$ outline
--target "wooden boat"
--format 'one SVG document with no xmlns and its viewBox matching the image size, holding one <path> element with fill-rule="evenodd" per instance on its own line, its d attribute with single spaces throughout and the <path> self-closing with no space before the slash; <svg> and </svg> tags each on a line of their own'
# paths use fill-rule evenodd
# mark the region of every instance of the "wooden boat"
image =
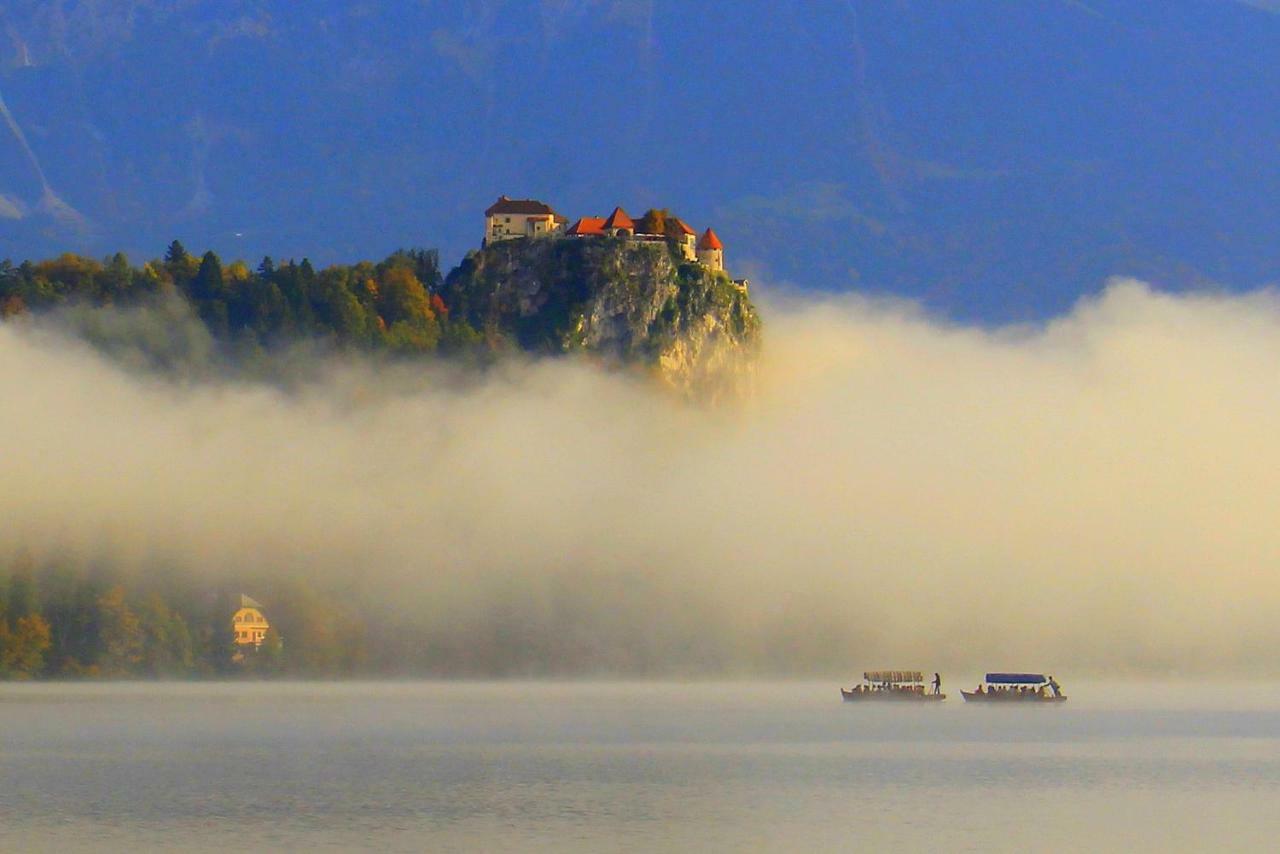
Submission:
<svg viewBox="0 0 1280 854">
<path fill-rule="evenodd" d="M 1034 673 L 987 673 L 983 685 L 979 685 L 975 691 L 961 691 L 965 702 L 1053 704 L 1064 703 L 1068 697 L 1061 693 L 1061 688 L 1053 677 Z"/>
<path fill-rule="evenodd" d="M 926 691 L 924 675 L 918 671 L 868 671 L 863 673 L 863 681 L 850 689 L 841 688 L 842 699 L 846 702 L 939 702 L 946 699 L 945 694 Z"/>
</svg>

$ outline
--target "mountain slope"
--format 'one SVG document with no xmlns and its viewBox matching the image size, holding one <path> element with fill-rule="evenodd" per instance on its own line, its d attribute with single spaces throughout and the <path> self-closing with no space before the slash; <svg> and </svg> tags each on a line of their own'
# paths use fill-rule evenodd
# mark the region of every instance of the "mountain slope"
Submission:
<svg viewBox="0 0 1280 854">
<path fill-rule="evenodd" d="M 540 196 L 570 215 L 671 205 L 717 227 L 742 269 L 758 280 L 908 295 L 962 319 L 1009 320 L 1052 315 L 1114 274 L 1135 274 L 1174 289 L 1218 281 L 1240 288 L 1271 281 L 1280 265 L 1280 229 L 1271 204 L 1280 192 L 1280 114 L 1270 107 L 1280 86 L 1280 15 L 1230 0 L 1042 2 L 745 2 L 732 5 L 606 0 L 582 3 L 447 0 L 382 7 L 352 2 L 137 0 L 53 4 L 16 0 L 0 10 L 0 93 L 39 164 L 34 168 L 11 128 L 0 123 L 0 256 L 42 256 L 66 249 L 153 255 L 174 236 L 232 257 L 299 256 L 324 244 L 322 263 L 383 254 L 401 245 L 438 244 L 451 261 L 478 242 L 482 205 L 499 193 Z"/>
</svg>

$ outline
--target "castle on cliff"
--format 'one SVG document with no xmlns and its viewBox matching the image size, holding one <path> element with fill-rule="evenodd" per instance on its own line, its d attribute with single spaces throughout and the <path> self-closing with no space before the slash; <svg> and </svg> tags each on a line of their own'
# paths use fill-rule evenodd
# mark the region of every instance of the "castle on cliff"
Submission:
<svg viewBox="0 0 1280 854">
<path fill-rule="evenodd" d="M 725 272 L 723 243 L 709 226 L 700 236 L 684 221 L 663 211 L 651 210 L 638 220 L 634 220 L 619 206 L 607 217 L 582 217 L 572 224 L 547 204 L 534 199 L 512 199 L 503 195 L 485 211 L 485 235 L 483 245 L 520 238 L 558 237 L 569 239 L 587 239 L 595 237 L 614 237 L 642 242 L 671 243 L 685 260 L 698 263 L 711 271 Z M 736 285 L 746 286 L 745 280 L 735 280 Z"/>
</svg>

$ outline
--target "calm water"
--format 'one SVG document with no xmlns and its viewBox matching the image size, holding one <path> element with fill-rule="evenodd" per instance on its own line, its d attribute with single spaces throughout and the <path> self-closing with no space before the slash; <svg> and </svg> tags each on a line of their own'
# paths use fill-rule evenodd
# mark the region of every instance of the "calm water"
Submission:
<svg viewBox="0 0 1280 854">
<path fill-rule="evenodd" d="M 1280 835 L 1280 687 L 1164 685 L 1128 688 L 1066 684 L 1073 698 L 1064 708 L 970 708 L 957 701 L 922 709 L 844 705 L 830 684 L 380 684 L 122 685 L 0 685 L 0 850 L 375 848 L 381 850 L 977 850 L 1273 850 Z"/>
</svg>

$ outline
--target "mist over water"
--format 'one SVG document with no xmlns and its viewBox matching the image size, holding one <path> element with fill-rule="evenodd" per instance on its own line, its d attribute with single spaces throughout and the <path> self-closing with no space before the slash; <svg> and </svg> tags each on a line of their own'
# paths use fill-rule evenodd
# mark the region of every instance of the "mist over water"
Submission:
<svg viewBox="0 0 1280 854">
<path fill-rule="evenodd" d="M 583 671 L 828 673 L 866 667 L 1030 668 L 1054 671 L 1275 672 L 1280 638 L 1274 498 L 1280 486 L 1280 298 L 1275 294 L 1169 296 L 1121 280 L 1046 326 L 991 329 L 957 326 L 923 316 L 910 305 L 806 298 L 765 300 L 765 344 L 753 399 L 709 408 L 675 401 L 643 377 L 569 360 L 508 363 L 481 374 L 314 355 L 283 360 L 277 382 L 222 375 L 202 357 L 204 343 L 164 311 L 99 317 L 87 345 L 83 317 L 0 324 L 5 394 L 0 410 L 0 552 L 108 563 L 135 572 L 185 571 L 216 578 L 307 574 L 371 600 L 452 640 L 539 662 L 568 662 Z M 139 328 L 178 354 L 159 360 L 118 346 Z"/>
<path fill-rule="evenodd" d="M 1273 805 L 1280 790 L 1280 697 L 1274 685 L 1242 685 L 1215 678 L 1211 693 L 1188 681 L 1154 685 L 1072 683 L 1072 701 L 1059 707 L 999 708 L 954 702 L 911 707 L 841 703 L 832 682 L 618 682 L 604 681 L 2 684 L 0 694 L 7 735 L 0 761 L 0 848 L 26 851 L 225 850 L 228 833 L 273 850 L 485 851 L 829 851 L 1139 851 L 1270 850 L 1280 823 Z"/>
</svg>

